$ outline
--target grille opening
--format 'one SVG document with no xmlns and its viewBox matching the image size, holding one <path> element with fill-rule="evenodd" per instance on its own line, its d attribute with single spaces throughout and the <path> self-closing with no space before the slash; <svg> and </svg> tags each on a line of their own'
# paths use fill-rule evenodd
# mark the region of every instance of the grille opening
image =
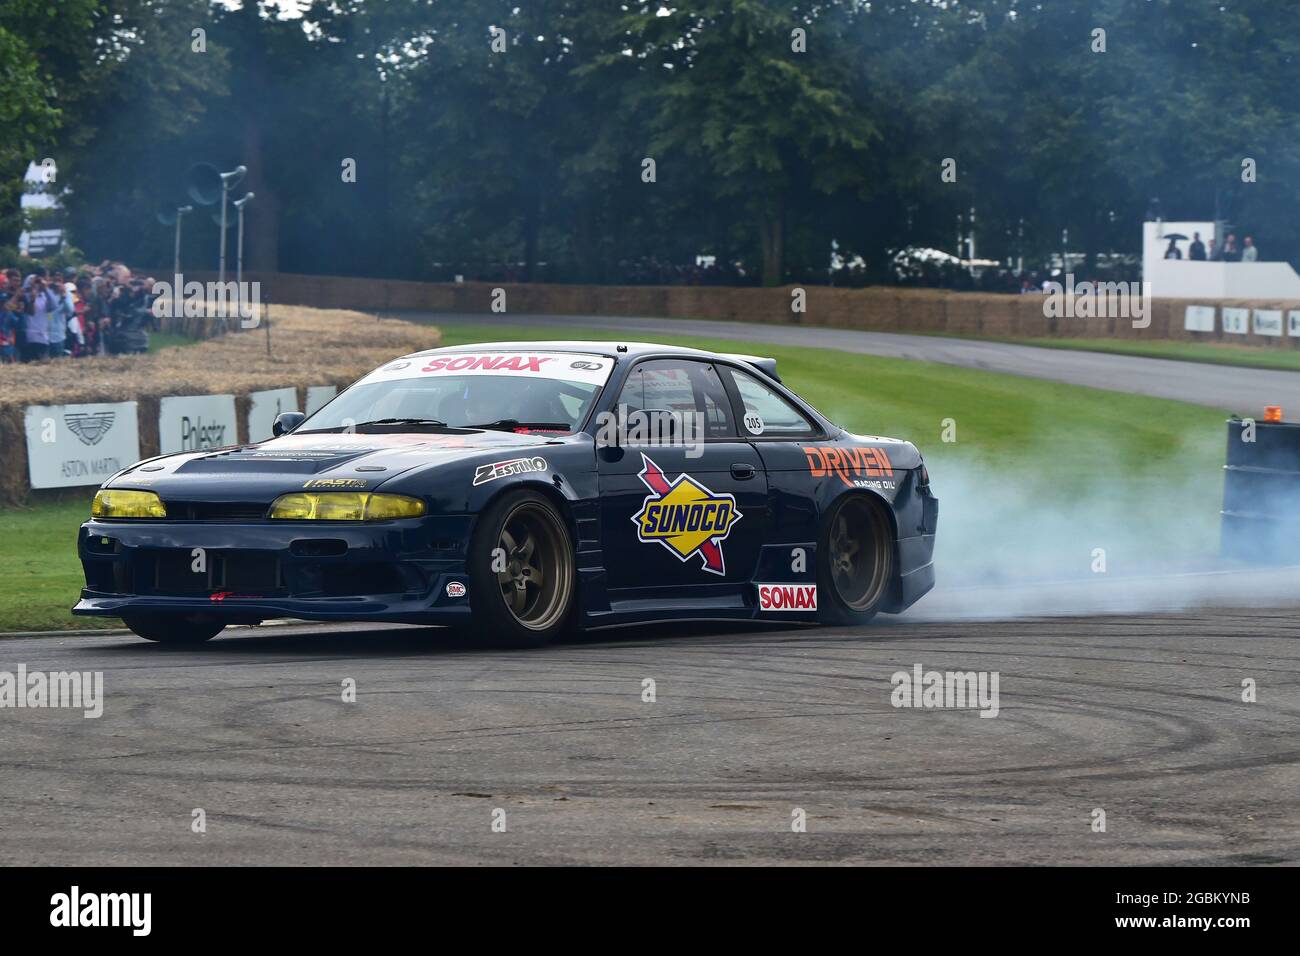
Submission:
<svg viewBox="0 0 1300 956">
<path fill-rule="evenodd" d="M 141 555 L 141 559 L 151 561 L 154 593 L 180 595 L 205 594 L 212 591 L 224 590 L 257 595 L 265 595 L 285 590 L 279 559 L 275 554 L 245 551 L 208 551 L 200 570 L 195 570 L 195 559 L 191 551 L 182 549 L 155 549 L 151 555 Z"/>
<path fill-rule="evenodd" d="M 348 546 L 346 541 L 339 539 L 297 539 L 291 543 L 290 550 L 293 555 L 300 557 L 328 557 L 344 555 L 347 551 Z"/>
<path fill-rule="evenodd" d="M 91 590 L 103 593 L 125 593 L 118 588 L 116 572 L 118 565 L 106 562 L 88 563 L 85 569 L 86 573 L 86 587 Z"/>
<path fill-rule="evenodd" d="M 408 581 L 400 568 L 389 562 L 328 565 L 321 566 L 321 591 L 328 596 L 340 596 L 399 593 L 409 589 Z"/>
<path fill-rule="evenodd" d="M 264 519 L 270 504 L 255 502 L 165 502 L 169 518 L 178 520 L 201 521 L 244 521 Z"/>
<path fill-rule="evenodd" d="M 213 575 L 220 575 L 220 586 L 229 590 L 262 594 L 268 592 L 280 590 L 284 587 L 278 558 L 273 554 L 229 552 L 218 556 Z"/>
<path fill-rule="evenodd" d="M 178 549 L 157 550 L 150 556 L 153 562 L 154 591 L 163 594 L 192 594 L 205 593 L 210 590 L 210 570 L 206 562 L 202 571 L 197 572 L 193 570 L 195 561 L 190 551 Z"/>
</svg>

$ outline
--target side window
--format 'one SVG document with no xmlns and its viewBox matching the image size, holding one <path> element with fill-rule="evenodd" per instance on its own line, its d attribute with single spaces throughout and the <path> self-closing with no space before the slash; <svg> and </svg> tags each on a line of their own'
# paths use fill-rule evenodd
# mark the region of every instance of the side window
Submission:
<svg viewBox="0 0 1300 956">
<path fill-rule="evenodd" d="M 723 438 L 736 436 L 729 401 L 717 370 L 709 363 L 687 360 L 653 360 L 637 364 L 620 392 L 617 406 L 629 432 L 638 424 L 648 426 L 651 443 L 661 443 L 669 433 L 687 437 Z"/>
<path fill-rule="evenodd" d="M 729 369 L 743 404 L 743 417 L 740 429 L 741 435 L 760 436 L 803 435 L 816 431 L 816 426 L 799 410 L 785 398 L 751 375 L 735 369 Z"/>
</svg>

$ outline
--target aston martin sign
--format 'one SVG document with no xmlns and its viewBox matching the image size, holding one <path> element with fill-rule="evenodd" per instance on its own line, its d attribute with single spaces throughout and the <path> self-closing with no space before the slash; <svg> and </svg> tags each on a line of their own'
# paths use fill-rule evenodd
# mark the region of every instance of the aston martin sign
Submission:
<svg viewBox="0 0 1300 956">
<path fill-rule="evenodd" d="M 140 458 L 137 422 L 137 402 L 122 402 L 51 406 L 29 406 L 26 411 L 25 426 L 30 482 L 32 488 L 46 488 L 96 485 Z"/>
</svg>

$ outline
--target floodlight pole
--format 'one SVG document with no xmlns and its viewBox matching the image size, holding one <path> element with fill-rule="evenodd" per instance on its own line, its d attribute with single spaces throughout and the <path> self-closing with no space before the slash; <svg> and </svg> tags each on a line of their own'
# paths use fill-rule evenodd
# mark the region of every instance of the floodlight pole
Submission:
<svg viewBox="0 0 1300 956">
<path fill-rule="evenodd" d="M 224 287 L 226 264 L 227 203 L 229 187 L 223 175 L 222 184 L 221 217 L 220 228 L 220 241 L 221 245 L 219 257 L 219 283 Z"/>
<path fill-rule="evenodd" d="M 219 281 L 224 287 L 226 266 L 227 201 L 230 188 L 241 180 L 247 171 L 245 166 L 239 165 L 232 171 L 220 174 L 222 185 L 220 236 L 221 246 L 219 258 Z"/>
<path fill-rule="evenodd" d="M 245 208 L 255 197 L 254 192 L 249 192 L 243 197 L 233 203 L 238 212 L 237 221 L 237 283 L 242 291 L 242 274 L 244 231 L 244 216 Z"/>
<path fill-rule="evenodd" d="M 968 239 L 967 245 L 968 251 L 968 259 L 970 263 L 968 271 L 973 277 L 975 273 L 974 261 L 976 253 L 975 233 L 976 211 L 974 206 L 970 207 Z"/>
<path fill-rule="evenodd" d="M 189 213 L 193 208 L 190 204 L 176 208 L 176 222 L 174 244 L 174 265 L 173 276 L 178 276 L 181 274 L 180 269 L 182 222 L 183 215 Z M 179 295 L 179 292 L 174 293 Z"/>
</svg>

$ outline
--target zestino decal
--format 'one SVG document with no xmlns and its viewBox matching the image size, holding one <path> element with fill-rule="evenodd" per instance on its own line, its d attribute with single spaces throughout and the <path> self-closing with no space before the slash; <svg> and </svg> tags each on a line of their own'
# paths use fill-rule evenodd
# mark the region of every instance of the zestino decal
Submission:
<svg viewBox="0 0 1300 956">
<path fill-rule="evenodd" d="M 547 471 L 548 466 L 546 460 L 541 457 L 521 458 L 481 465 L 476 468 L 473 485 L 477 486 L 503 477 Z"/>
<path fill-rule="evenodd" d="M 892 478 L 894 473 L 885 449 L 878 447 L 865 447 L 825 448 L 804 446 L 804 450 L 812 477 L 837 476 L 846 486 L 855 487 L 864 484 L 858 479 L 869 478 Z"/>
<path fill-rule="evenodd" d="M 732 494 L 716 494 L 684 472 L 670 483 L 660 468 L 642 452 L 643 469 L 638 476 L 652 493 L 644 499 L 642 509 L 631 519 L 637 526 L 638 539 L 644 543 L 658 542 L 684 563 L 695 554 L 701 555 L 704 570 L 719 575 L 725 575 L 725 561 L 721 545 L 728 535 L 732 526 L 743 517 L 737 508 Z"/>
</svg>

